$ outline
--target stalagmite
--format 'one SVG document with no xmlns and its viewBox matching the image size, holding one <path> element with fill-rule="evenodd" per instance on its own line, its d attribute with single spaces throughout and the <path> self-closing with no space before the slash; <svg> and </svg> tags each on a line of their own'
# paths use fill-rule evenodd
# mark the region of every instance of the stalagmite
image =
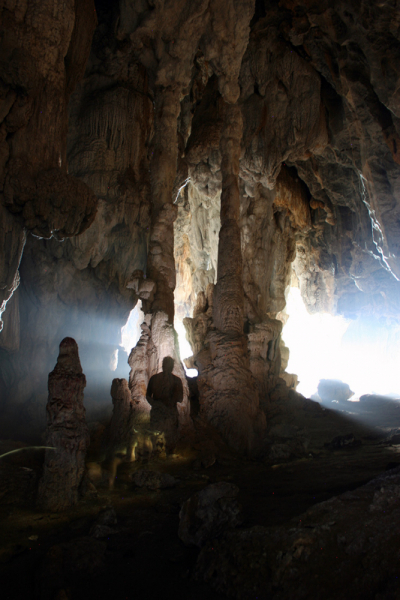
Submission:
<svg viewBox="0 0 400 600">
<path fill-rule="evenodd" d="M 74 339 L 66 337 L 62 340 L 56 366 L 49 376 L 48 383 L 49 396 L 47 406 L 47 425 L 45 445 L 55 448 L 46 452 L 43 475 L 39 484 L 38 499 L 38 506 L 43 509 L 55 511 L 62 511 L 76 504 L 79 497 L 79 490 L 85 471 L 85 460 L 86 450 L 89 444 L 89 433 L 85 418 L 85 409 L 83 405 L 83 391 L 86 385 L 86 379 L 81 366 L 78 351 L 78 347 Z"/>
<path fill-rule="evenodd" d="M 249 366 L 247 339 L 243 332 L 244 300 L 242 277 L 242 261 L 239 222 L 240 210 L 240 200 L 238 175 L 242 133 L 242 118 L 239 106 L 224 104 L 223 108 L 225 115 L 224 126 L 220 142 L 222 182 L 221 209 L 221 225 L 218 250 L 218 280 L 214 290 L 213 318 L 215 329 L 210 331 L 205 341 L 206 349 L 196 356 L 196 364 L 199 368 L 199 386 L 201 402 L 201 411 L 210 423 L 218 429 L 229 444 L 240 451 L 252 453 L 256 451 L 265 427 L 265 415 L 260 411 L 258 393 Z"/>
<path fill-rule="evenodd" d="M 132 403 L 128 382 L 124 379 L 114 379 L 111 386 L 111 393 L 113 405 L 113 414 L 106 437 L 107 455 L 111 456 L 118 452 L 123 451 L 129 452 L 133 444 L 133 440 Z"/>
</svg>

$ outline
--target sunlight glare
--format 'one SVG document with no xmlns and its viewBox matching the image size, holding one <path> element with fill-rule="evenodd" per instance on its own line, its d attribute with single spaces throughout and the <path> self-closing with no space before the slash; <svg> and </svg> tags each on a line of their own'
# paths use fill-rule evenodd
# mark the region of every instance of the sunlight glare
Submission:
<svg viewBox="0 0 400 600">
<path fill-rule="evenodd" d="M 289 318 L 283 330 L 282 337 L 290 352 L 287 372 L 297 374 L 299 379 L 297 390 L 307 398 L 316 393 L 320 379 L 338 379 L 348 384 L 356 397 L 366 394 L 395 394 L 399 392 L 399 385 L 397 373 L 400 364 L 399 331 L 388 327 L 384 321 L 374 318 L 353 321 L 347 320 L 343 317 L 326 314 L 309 314 L 303 302 L 298 288 L 292 287 L 288 295 L 286 309 Z"/>
<path fill-rule="evenodd" d="M 182 321 L 175 319 L 175 329 L 178 335 L 180 354 L 181 360 L 184 366 L 187 377 L 197 377 L 198 373 L 197 369 L 187 369 L 183 359 L 190 357 L 193 353 L 190 345 L 186 338 L 186 331 Z"/>
<path fill-rule="evenodd" d="M 135 347 L 140 338 L 141 330 L 140 326 L 144 319 L 144 314 L 142 310 L 142 303 L 140 299 L 130 313 L 128 320 L 126 324 L 121 330 L 121 345 L 127 353 L 128 357 L 133 347 Z"/>
</svg>

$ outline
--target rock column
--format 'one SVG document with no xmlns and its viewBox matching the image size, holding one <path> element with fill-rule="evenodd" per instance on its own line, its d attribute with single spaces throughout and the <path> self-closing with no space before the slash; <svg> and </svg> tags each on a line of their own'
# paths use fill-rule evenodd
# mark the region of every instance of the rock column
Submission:
<svg viewBox="0 0 400 600">
<path fill-rule="evenodd" d="M 114 379 L 111 388 L 111 393 L 113 405 L 113 413 L 107 434 L 107 455 L 111 456 L 120 451 L 128 453 L 133 444 L 134 425 L 132 422 L 132 401 L 128 383 L 125 379 Z"/>
<path fill-rule="evenodd" d="M 48 389 L 46 445 L 55 448 L 46 452 L 43 475 L 39 484 L 38 499 L 38 504 L 42 509 L 54 511 L 61 511 L 69 508 L 77 503 L 79 498 L 79 490 L 85 471 L 85 457 L 87 448 L 89 444 L 89 433 L 85 418 L 85 409 L 83 405 L 83 391 L 86 385 L 86 379 L 81 366 L 76 341 L 71 338 L 64 338 L 60 344 L 60 350 L 56 366 L 49 376 L 48 383 Z"/>
<path fill-rule="evenodd" d="M 222 184 L 221 201 L 221 226 L 219 234 L 218 257 L 218 275 L 214 293 L 213 314 L 214 324 L 219 331 L 234 336 L 243 335 L 244 296 L 242 280 L 242 264 L 241 243 L 239 223 L 240 212 L 239 173 L 239 164 L 243 126 L 241 112 L 239 106 L 225 104 L 225 121 L 220 143 Z"/>
<path fill-rule="evenodd" d="M 159 89 L 156 95 L 155 108 L 155 130 L 152 147 L 151 172 L 152 217 L 147 269 L 147 277 L 156 283 L 154 296 L 143 303 L 145 313 L 151 313 L 164 312 L 168 317 L 168 322 L 173 324 L 174 314 L 174 292 L 176 280 L 174 254 L 174 235 L 173 224 L 177 216 L 177 206 L 173 204 L 173 188 L 176 174 L 178 145 L 177 132 L 177 121 L 180 111 L 180 90 L 164 89 Z"/>
<path fill-rule="evenodd" d="M 211 424 L 217 428 L 230 446 L 242 452 L 255 453 L 262 440 L 262 435 L 265 428 L 265 415 L 260 411 L 258 393 L 249 366 L 247 339 L 243 332 L 244 298 L 242 278 L 242 262 L 239 220 L 240 215 L 239 166 L 242 132 L 242 118 L 239 106 L 224 104 L 225 120 L 220 143 L 222 182 L 221 207 L 221 227 L 219 237 L 218 260 L 218 278 L 214 291 L 213 314 L 214 329 L 209 332 L 205 341 L 205 350 L 196 356 L 196 364 L 199 368 L 199 387 L 202 413 Z"/>
<path fill-rule="evenodd" d="M 146 277 L 156 284 L 148 299 L 143 300 L 143 308 L 145 319 L 142 325 L 142 336 L 129 357 L 129 363 L 131 367 L 130 382 L 135 420 L 139 426 L 149 420 L 150 407 L 145 397 L 147 384 L 151 376 L 161 371 L 162 361 L 167 355 L 175 359 L 174 374 L 181 378 L 184 389 L 184 402 L 179 408 L 182 423 L 188 420 L 187 402 L 188 388 L 183 367 L 180 361 L 176 333 L 173 327 L 174 315 L 174 292 L 176 281 L 174 253 L 174 231 L 173 224 L 177 216 L 177 207 L 173 202 L 173 189 L 176 175 L 178 150 L 177 123 L 180 112 L 180 87 L 174 88 L 159 88 L 156 93 L 155 108 L 155 131 L 152 144 L 151 173 L 152 216 Z"/>
</svg>

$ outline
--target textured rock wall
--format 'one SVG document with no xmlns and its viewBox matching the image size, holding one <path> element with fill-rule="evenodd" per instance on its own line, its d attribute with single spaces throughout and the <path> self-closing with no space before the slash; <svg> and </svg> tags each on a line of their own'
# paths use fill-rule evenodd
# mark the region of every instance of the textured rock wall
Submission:
<svg viewBox="0 0 400 600">
<path fill-rule="evenodd" d="M 282 33 L 296 52 L 301 53 L 318 74 L 321 81 L 321 96 L 327 118 L 329 142 L 323 151 L 296 163 L 299 175 L 306 182 L 315 201 L 323 203 L 329 220 L 334 225 L 334 232 L 324 225 L 318 236 L 311 236 L 310 265 L 314 263 L 324 271 L 330 270 L 335 277 L 339 313 L 354 316 L 355 312 L 366 311 L 385 313 L 398 312 L 396 297 L 399 291 L 398 276 L 399 207 L 398 132 L 399 115 L 398 94 L 399 67 L 397 58 L 399 54 L 398 9 L 395 3 L 386 2 L 382 3 L 365 1 L 360 3 L 335 3 L 334 8 L 327 3 L 281 3 L 290 10 L 291 21 L 286 24 Z M 387 275 L 373 266 L 376 261 L 386 271 Z M 321 279 L 321 296 L 325 293 L 322 273 Z M 378 288 L 384 295 L 379 300 Z"/>
<path fill-rule="evenodd" d="M 1 258 L 0 275 L 1 313 L 18 281 L 17 272 L 24 244 L 26 230 L 43 237 L 74 236 L 87 228 L 93 220 L 96 212 L 96 197 L 86 185 L 67 174 L 66 153 L 67 109 L 69 95 L 83 74 L 96 21 L 93 0 L 61 2 L 32 1 L 2 2 L 0 9 L 1 35 L 2 43 L 0 55 L 0 182 L 2 225 L 2 238 L 7 251 Z"/>
<path fill-rule="evenodd" d="M 109 405 L 109 387 L 116 374 L 113 370 L 113 359 L 120 342 L 120 332 L 137 300 L 136 271 L 145 272 L 147 256 L 147 240 L 150 226 L 148 161 L 146 147 L 152 124 L 151 102 L 147 94 L 147 80 L 145 71 L 135 61 L 128 67 L 123 57 L 118 63 L 112 53 L 114 42 L 109 36 L 110 25 L 103 22 L 96 31 L 85 78 L 72 96 L 69 106 L 68 165 L 71 172 L 87 184 L 99 197 L 97 214 L 91 226 L 81 235 L 64 241 L 29 239 L 21 265 L 22 287 L 18 300 L 21 329 L 20 352 L 5 355 L 2 365 L 7 381 L 7 393 L 5 399 L 7 420 L 16 426 L 14 417 L 18 419 L 20 435 L 39 430 L 43 425 L 46 390 L 46 373 L 51 369 L 51 361 L 60 339 L 67 335 L 74 336 L 81 348 L 81 357 L 88 380 L 86 399 L 92 415 L 100 400 Z M 111 57 L 105 65 L 100 62 L 104 55 Z M 120 350 L 120 360 L 126 363 L 127 359 Z M 128 376 L 127 367 L 118 373 Z"/>
</svg>

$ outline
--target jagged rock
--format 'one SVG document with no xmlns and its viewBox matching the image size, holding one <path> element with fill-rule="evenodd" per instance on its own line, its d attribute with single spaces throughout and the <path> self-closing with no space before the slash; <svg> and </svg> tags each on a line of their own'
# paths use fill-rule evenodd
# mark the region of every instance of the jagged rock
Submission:
<svg viewBox="0 0 400 600">
<path fill-rule="evenodd" d="M 117 516 L 115 511 L 113 508 L 109 508 L 99 514 L 95 522 L 92 526 L 90 530 L 89 535 L 97 539 L 103 538 L 112 534 L 118 533 L 120 531 L 115 527 L 117 524 Z"/>
<path fill-rule="evenodd" d="M 4 248 L 5 254 L 4 259 L 0 262 L 0 332 L 3 328 L 3 322 L 1 318 L 2 313 L 5 311 L 7 303 L 12 295 L 19 286 L 20 280 L 18 269 L 26 240 L 26 231 L 20 224 L 15 222 L 11 215 L 4 207 L 0 205 L 1 224 L 0 233 L 0 246 Z M 6 340 L 1 339 L 1 345 L 7 347 Z M 19 334 L 14 344 L 19 342 Z"/>
<path fill-rule="evenodd" d="M 256 405 L 267 411 L 288 393 L 278 377 L 294 390 L 295 380 L 282 373 L 279 323 L 292 275 L 310 312 L 384 317 L 387 329 L 396 330 L 400 308 L 399 275 L 399 44 L 396 3 L 364 0 L 355 4 L 283 0 L 278 3 L 231 0 L 167 1 L 159 4 L 71 2 L 29 0 L 24 3 L 7 2 L 1 9 L 2 53 L 0 59 L 0 245 L 4 264 L 0 268 L 0 311 L 18 285 L 18 266 L 27 229 L 51 240 L 28 237 L 20 266 L 21 287 L 5 312 L 0 371 L 1 429 L 29 434 L 40 434 L 44 384 L 57 340 L 71 334 L 78 341 L 86 374 L 93 383 L 86 398 L 97 412 L 101 400 L 107 405 L 112 360 L 120 342 L 120 332 L 139 296 L 145 303 L 147 329 L 135 355 L 129 386 L 144 425 L 150 413 L 143 393 L 150 377 L 159 370 L 166 350 L 179 362 L 171 315 L 186 319 L 199 302 L 190 336 L 204 373 L 208 350 L 219 346 L 220 353 L 200 392 L 200 401 L 212 385 L 225 386 L 226 397 L 209 419 L 224 420 L 221 426 L 234 441 L 233 426 L 220 417 L 232 408 L 228 398 L 239 384 L 259 395 L 245 394 L 233 422 Z M 228 369 L 227 385 L 216 378 L 234 356 L 216 333 L 208 288 L 225 269 L 218 248 L 226 144 L 225 105 L 240 110 L 244 135 L 237 133 L 234 175 L 238 187 L 239 211 L 227 228 L 235 232 L 236 257 L 242 257 L 241 277 L 237 258 L 227 257 L 237 269 L 235 290 L 236 331 L 245 335 L 234 351 L 247 357 L 240 362 L 237 381 Z M 237 444 L 242 446 L 254 419 L 243 422 Z M 181 427 L 190 425 L 186 398 L 180 410 Z M 228 223 L 223 219 L 221 237 L 223 247 Z M 216 298 L 224 286 L 220 280 L 216 289 Z M 214 397 L 202 403 L 214 405 Z"/>
<path fill-rule="evenodd" d="M 49 375 L 48 389 L 46 445 L 53 448 L 46 451 L 43 475 L 40 481 L 37 502 L 42 509 L 56 511 L 61 511 L 69 508 L 77 503 L 79 498 L 79 490 L 85 471 L 85 462 L 86 450 L 89 444 L 89 433 L 85 418 L 85 409 L 83 405 L 83 391 L 86 384 L 86 379 L 80 363 L 77 343 L 71 338 L 64 338 L 60 344 L 60 351 L 55 368 Z"/>
<path fill-rule="evenodd" d="M 86 185 L 67 174 L 65 154 L 67 122 L 67 104 L 70 94 L 83 74 L 95 25 L 95 20 L 92 0 L 67 4 L 58 1 L 52 6 L 33 0 L 29 4 L 1 6 L 1 22 L 3 50 L 0 62 L 1 84 L 0 139 L 0 209 L 2 216 L 1 236 L 7 234 L 6 251 L 2 257 L 0 269 L 0 304 L 2 313 L 8 299 L 18 285 L 17 272 L 28 229 L 44 237 L 76 235 L 88 227 L 95 217 L 97 200 L 92 191 Z M 54 53 L 54 43 L 59 49 Z"/>
<path fill-rule="evenodd" d="M 208 540 L 218 536 L 225 530 L 237 526 L 240 522 L 240 506 L 236 497 L 239 492 L 239 488 L 233 484 L 223 482 L 219 482 L 208 486 L 187 500 L 183 505 L 179 514 L 180 521 L 179 525 L 178 534 L 179 538 L 187 545 L 203 546 Z"/>
<path fill-rule="evenodd" d="M 160 311 L 153 314 L 147 314 L 141 327 L 142 334 L 136 346 L 132 349 L 129 359 L 130 370 L 129 385 L 132 397 L 134 419 L 140 426 L 149 427 L 150 419 L 150 405 L 145 397 L 150 378 L 154 375 L 161 372 L 163 359 L 168 356 L 174 358 L 173 374 L 181 379 L 183 390 L 183 400 L 176 405 L 178 411 L 180 427 L 187 426 L 189 421 L 189 409 L 188 402 L 189 390 L 182 364 L 179 357 L 179 349 L 177 345 L 176 333 L 172 325 L 168 320 L 168 314 Z"/>
<path fill-rule="evenodd" d="M 204 348 L 194 357 L 194 363 L 199 369 L 199 384 L 201 413 L 219 431 L 227 443 L 241 452 L 253 453 L 258 450 L 265 427 L 265 415 L 260 411 L 258 393 L 250 369 L 247 351 L 247 340 L 243 334 L 244 296 L 242 277 L 242 263 L 239 222 L 240 212 L 240 200 L 238 179 L 240 148 L 242 133 L 242 118 L 239 108 L 221 105 L 221 111 L 225 118 L 220 141 L 222 183 L 221 206 L 221 227 L 219 235 L 218 256 L 218 280 L 213 292 L 212 323 L 208 322 L 210 329 L 204 339 Z M 198 313 L 207 307 L 198 305 Z M 200 317 L 197 313 L 195 318 L 197 323 Z"/>
</svg>

